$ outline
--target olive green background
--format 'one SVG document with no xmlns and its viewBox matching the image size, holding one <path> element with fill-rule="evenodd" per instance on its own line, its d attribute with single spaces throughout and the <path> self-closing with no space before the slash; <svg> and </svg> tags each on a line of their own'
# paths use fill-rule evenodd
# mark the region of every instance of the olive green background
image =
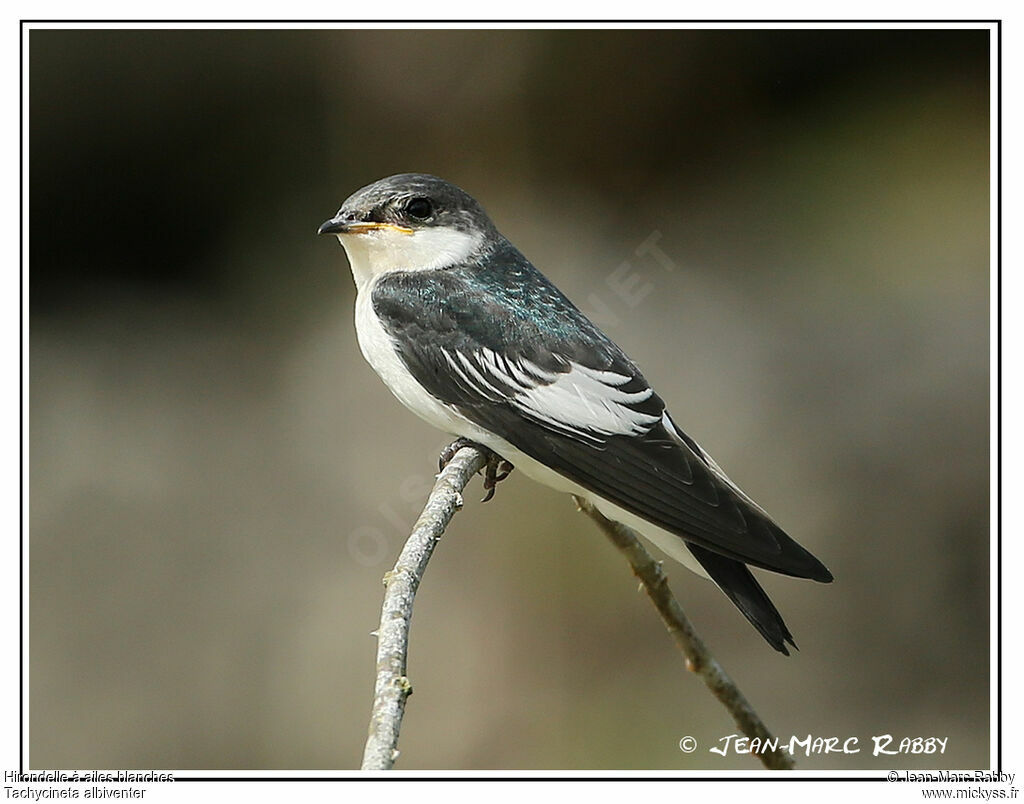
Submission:
<svg viewBox="0 0 1024 804">
<path fill-rule="evenodd" d="M 800 769 L 972 768 L 989 765 L 989 32 L 956 30 L 246 31 L 34 30 L 29 39 L 30 558 L 30 756 L 32 767 L 307 769 L 357 768 L 369 714 L 381 583 L 420 507 L 444 438 L 399 406 L 360 357 L 352 328 L 353 287 L 342 248 L 314 232 L 354 189 L 390 173 L 437 173 L 476 195 L 506 235 L 635 358 L 685 430 L 837 577 L 831 587 L 760 573 L 802 650 L 788 659 L 773 652 L 711 584 L 672 564 L 673 587 L 707 641 L 777 735 L 860 737 L 860 754 L 801 758 Z M 734 725 L 684 665 L 622 559 L 569 500 L 514 474 L 483 507 L 478 481 L 436 553 L 417 599 L 409 671 L 414 688 L 402 735 L 400 769 L 758 769 L 750 758 L 707 753 Z M 948 737 L 945 756 L 872 757 L 872 735 Z M 690 734 L 700 748 L 687 756 L 677 742 Z"/>
</svg>

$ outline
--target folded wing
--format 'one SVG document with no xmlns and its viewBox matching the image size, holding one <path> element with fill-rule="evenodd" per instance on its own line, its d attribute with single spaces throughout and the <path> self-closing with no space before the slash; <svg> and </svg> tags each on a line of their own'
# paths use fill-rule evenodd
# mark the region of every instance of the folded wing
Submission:
<svg viewBox="0 0 1024 804">
<path fill-rule="evenodd" d="M 435 278 L 397 274 L 383 278 L 373 289 L 373 306 L 407 368 L 429 393 L 474 423 L 498 435 L 529 456 L 613 503 L 701 548 L 720 556 L 789 575 L 831 581 L 828 570 L 768 517 L 766 513 L 736 487 L 701 448 L 675 425 L 662 402 L 630 359 L 549 284 L 534 287 L 530 315 L 500 296 L 489 300 L 485 325 L 465 311 L 479 308 L 479 301 L 468 297 L 470 288 L 449 272 L 438 272 Z M 538 318 L 537 310 L 558 310 L 557 319 Z M 558 304 L 546 304 L 537 294 L 557 294 Z M 506 281 L 494 293 L 509 292 Z"/>
</svg>

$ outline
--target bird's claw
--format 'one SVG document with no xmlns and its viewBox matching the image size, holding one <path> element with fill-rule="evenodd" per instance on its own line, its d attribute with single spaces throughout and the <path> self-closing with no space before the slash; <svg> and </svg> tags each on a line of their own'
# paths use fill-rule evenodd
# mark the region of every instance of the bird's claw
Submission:
<svg viewBox="0 0 1024 804">
<path fill-rule="evenodd" d="M 497 483 L 507 478 L 514 468 L 512 463 L 491 452 L 488 457 L 488 461 L 485 467 L 485 473 L 483 486 L 486 492 L 484 497 L 480 502 L 489 502 L 494 496 Z"/>
<path fill-rule="evenodd" d="M 496 484 L 507 478 L 514 468 L 513 464 L 487 448 L 469 439 L 460 437 L 442 449 L 439 458 L 439 471 L 443 471 L 459 450 L 466 446 L 472 446 L 484 452 L 487 456 L 487 462 L 484 468 L 484 488 L 486 493 L 481 502 L 490 501 L 494 497 Z"/>
</svg>

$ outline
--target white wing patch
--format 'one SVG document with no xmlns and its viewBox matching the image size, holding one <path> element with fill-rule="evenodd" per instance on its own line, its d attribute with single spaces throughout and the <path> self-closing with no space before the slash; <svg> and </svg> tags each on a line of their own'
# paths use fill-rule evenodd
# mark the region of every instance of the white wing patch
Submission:
<svg viewBox="0 0 1024 804">
<path fill-rule="evenodd" d="M 631 377 L 611 372 L 592 369 L 570 362 L 570 371 L 550 376 L 553 381 L 533 388 L 517 396 L 513 404 L 539 419 L 560 427 L 566 427 L 581 434 L 622 435 L 636 436 L 646 432 L 661 418 L 634 410 L 630 406 L 647 400 L 654 392 L 649 388 L 631 394 L 619 388 L 630 381 Z"/>
<path fill-rule="evenodd" d="M 650 387 L 634 392 L 623 391 L 621 387 L 631 381 L 632 377 L 615 372 L 593 369 L 570 361 L 568 372 L 549 372 L 527 360 L 512 361 L 485 347 L 470 357 L 462 353 L 444 351 L 446 361 L 456 375 L 477 393 L 492 401 L 506 400 L 521 412 L 555 429 L 592 441 L 601 442 L 605 436 L 618 435 L 637 436 L 645 433 L 661 420 L 661 416 L 643 413 L 632 407 L 651 398 L 653 391 Z"/>
</svg>

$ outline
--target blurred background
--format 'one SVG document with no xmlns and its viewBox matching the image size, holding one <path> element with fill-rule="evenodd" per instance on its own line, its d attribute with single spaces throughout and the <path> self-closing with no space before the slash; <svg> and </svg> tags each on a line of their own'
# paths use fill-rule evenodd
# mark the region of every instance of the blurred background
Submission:
<svg viewBox="0 0 1024 804">
<path fill-rule="evenodd" d="M 476 195 L 506 235 L 637 360 L 685 430 L 837 577 L 831 587 L 760 573 L 802 650 L 788 659 L 773 652 L 713 585 L 672 564 L 672 586 L 708 643 L 777 735 L 859 737 L 861 753 L 799 758 L 798 769 L 972 768 L 989 766 L 989 32 L 943 30 L 493 31 L 33 30 L 29 41 L 30 341 L 30 754 L 32 767 L 307 769 L 358 768 L 370 709 L 381 585 L 418 513 L 446 438 L 403 410 L 359 356 L 352 324 L 354 288 L 342 248 L 314 232 L 356 188 L 406 170 L 439 174 Z M 417 600 L 408 673 L 414 686 L 402 734 L 400 769 L 759 769 L 752 759 L 706 752 L 735 726 L 683 662 L 620 555 L 568 499 L 514 474 L 485 507 L 478 480 L 434 556 Z M 946 755 L 872 757 L 872 735 L 948 737 Z M 683 755 L 677 742 L 690 734 L 700 750 Z"/>
</svg>

